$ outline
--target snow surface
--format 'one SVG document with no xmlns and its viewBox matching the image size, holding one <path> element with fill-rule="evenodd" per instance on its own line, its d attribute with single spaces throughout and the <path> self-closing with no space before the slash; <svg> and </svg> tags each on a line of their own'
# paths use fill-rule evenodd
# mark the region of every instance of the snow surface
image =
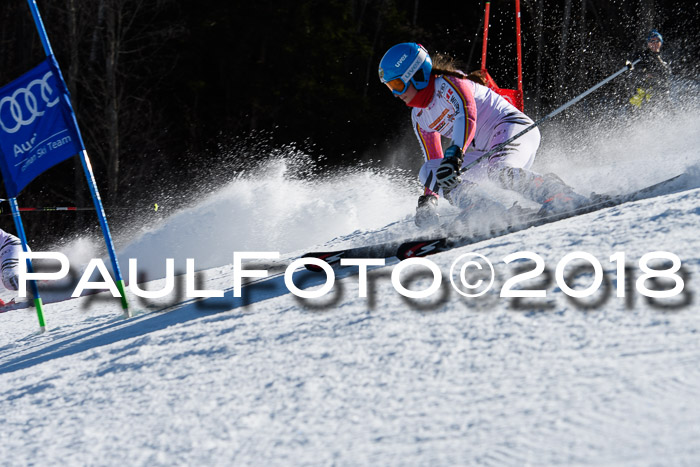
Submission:
<svg viewBox="0 0 700 467">
<path fill-rule="evenodd" d="M 598 159 L 577 159 L 574 169 L 557 171 L 578 189 L 623 190 L 655 182 L 686 168 L 697 182 L 692 188 L 531 229 L 430 257 L 446 277 L 437 295 L 423 300 L 404 299 L 391 285 L 395 260 L 369 273 L 370 296 L 359 298 L 358 275 L 342 269 L 332 292 L 324 298 L 302 300 L 287 293 L 281 270 L 304 251 L 357 244 L 413 232 L 409 217 L 415 207 L 416 187 L 380 171 L 361 170 L 312 184 L 287 177 L 283 169 L 260 184 L 240 178 L 192 207 L 149 227 L 119 252 L 122 259 L 135 257 L 151 278 L 162 277 L 163 257 L 196 258 L 201 289 L 225 290 L 224 298 L 187 299 L 180 294 L 149 305 L 129 297 L 137 317 L 123 320 L 119 302 L 102 294 L 45 305 L 50 332 L 38 335 L 33 308 L 0 313 L 0 465 L 297 465 L 555 464 L 696 465 L 700 462 L 700 324 L 696 303 L 700 285 L 700 184 L 697 119 L 680 115 L 653 138 L 640 130 L 625 153 L 621 139 L 609 142 L 618 157 L 601 166 Z M 552 281 L 546 287 L 548 297 L 519 304 L 498 296 L 499 287 L 515 274 L 515 265 L 502 263 L 503 257 L 525 249 L 539 254 L 551 272 L 565 254 L 585 250 L 602 263 L 606 279 L 614 286 L 617 267 L 607 259 L 616 252 L 625 252 L 630 276 L 639 277 L 638 259 L 645 253 L 662 250 L 679 255 L 684 266 L 685 292 L 679 299 L 663 299 L 652 305 L 632 287 L 625 298 L 616 298 L 614 288 L 574 305 Z M 446 282 L 451 263 L 468 251 L 486 255 L 496 266 L 496 288 L 478 299 L 461 297 Z M 232 298 L 232 251 L 280 251 L 281 259 L 269 262 L 271 277 L 248 286 L 242 299 Z M 323 283 L 323 276 L 299 270 L 294 283 L 314 288 Z M 562 166 L 550 146 L 543 148 L 543 168 Z M 64 249 L 72 259 L 84 254 L 86 239 Z M 591 284 L 591 274 L 582 274 L 574 284 L 579 290 Z M 430 278 L 414 275 L 413 289 L 426 288 Z M 154 291 L 164 284 L 161 278 L 146 285 Z"/>
</svg>

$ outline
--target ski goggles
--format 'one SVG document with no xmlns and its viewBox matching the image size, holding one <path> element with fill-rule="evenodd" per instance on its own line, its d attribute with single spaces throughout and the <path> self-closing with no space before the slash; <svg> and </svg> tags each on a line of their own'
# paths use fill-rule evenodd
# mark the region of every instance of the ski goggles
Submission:
<svg viewBox="0 0 700 467">
<path fill-rule="evenodd" d="M 408 84 L 414 75 L 420 68 L 428 56 L 427 51 L 421 46 L 417 55 L 409 66 L 402 75 L 396 78 L 386 81 L 385 84 L 391 89 L 393 94 L 397 96 L 404 94 L 408 88 Z"/>
<path fill-rule="evenodd" d="M 403 82 L 401 78 L 397 78 L 383 83 L 387 85 L 394 95 L 401 95 L 405 93 L 408 87 L 405 82 Z"/>
</svg>

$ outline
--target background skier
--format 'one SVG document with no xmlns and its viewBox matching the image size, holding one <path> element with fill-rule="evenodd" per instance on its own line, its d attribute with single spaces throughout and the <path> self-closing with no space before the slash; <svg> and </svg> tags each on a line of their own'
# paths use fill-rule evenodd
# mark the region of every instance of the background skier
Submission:
<svg viewBox="0 0 700 467">
<path fill-rule="evenodd" d="M 628 102 L 638 109 L 650 102 L 655 105 L 661 104 L 667 101 L 670 95 L 670 88 L 671 70 L 669 66 L 663 59 L 661 54 L 661 50 L 663 43 L 663 36 L 655 29 L 648 34 L 646 41 L 646 47 L 640 58 L 641 60 L 635 67 L 636 72 L 632 76 L 634 80 L 632 84 L 633 94 Z"/>
</svg>

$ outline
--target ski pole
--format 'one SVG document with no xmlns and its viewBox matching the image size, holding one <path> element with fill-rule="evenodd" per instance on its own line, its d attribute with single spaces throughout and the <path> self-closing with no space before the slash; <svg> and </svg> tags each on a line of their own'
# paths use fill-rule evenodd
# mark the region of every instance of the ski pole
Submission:
<svg viewBox="0 0 700 467">
<path fill-rule="evenodd" d="M 500 151 L 512 142 L 556 115 L 573 105 L 626 71 L 631 70 L 642 59 L 638 59 L 633 62 L 627 61 L 624 67 L 581 94 L 561 106 L 512 137 L 496 146 L 478 158 L 461 169 L 460 174 L 465 172 L 479 163 L 483 160 L 488 158 Z"/>
</svg>

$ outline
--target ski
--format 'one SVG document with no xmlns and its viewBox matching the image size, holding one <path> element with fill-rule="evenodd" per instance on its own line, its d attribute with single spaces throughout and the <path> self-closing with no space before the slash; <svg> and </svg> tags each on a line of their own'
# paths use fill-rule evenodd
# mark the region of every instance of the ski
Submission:
<svg viewBox="0 0 700 467">
<path fill-rule="evenodd" d="M 25 302 L 21 302 L 17 303 L 15 298 L 13 298 L 7 302 L 4 302 L 4 301 L 0 299 L 0 313 L 2 313 L 16 309 L 24 307 L 24 303 L 27 303 Z"/>
<path fill-rule="evenodd" d="M 301 258 L 306 258 L 311 257 L 321 259 L 333 267 L 340 265 L 340 260 L 344 258 L 386 258 L 394 256 L 399 246 L 407 240 L 401 240 L 393 241 L 366 246 L 348 248 L 348 249 L 323 252 L 312 252 L 304 254 Z M 319 267 L 311 264 L 305 264 L 306 269 L 316 272 L 320 272 L 323 270 Z"/>
<path fill-rule="evenodd" d="M 421 257 L 443 252 L 448 250 L 499 237 L 512 233 L 570 218 L 623 204 L 627 202 L 640 200 L 674 192 L 687 188 L 688 178 L 686 174 L 681 174 L 624 195 L 601 195 L 592 203 L 564 212 L 535 217 L 527 216 L 520 222 L 516 221 L 509 226 L 501 230 L 482 235 L 452 235 L 422 240 L 415 240 L 404 242 L 397 248 L 396 257 L 400 260 L 416 257 Z"/>
<path fill-rule="evenodd" d="M 478 235 L 452 235 L 446 234 L 439 236 L 397 240 L 371 245 L 332 251 L 306 253 L 302 257 L 315 257 L 325 261 L 332 266 L 338 266 L 342 258 L 388 258 L 396 256 L 400 260 L 431 255 L 454 248 L 471 244 L 565 219 L 634 201 L 680 191 L 687 188 L 689 180 L 687 174 L 680 174 L 660 182 L 623 195 L 596 195 L 594 202 L 566 212 L 533 217 L 532 213 L 527 212 L 518 216 L 509 226 L 504 229 Z M 307 269 L 319 273 L 322 269 L 314 265 L 306 265 Z"/>
</svg>

